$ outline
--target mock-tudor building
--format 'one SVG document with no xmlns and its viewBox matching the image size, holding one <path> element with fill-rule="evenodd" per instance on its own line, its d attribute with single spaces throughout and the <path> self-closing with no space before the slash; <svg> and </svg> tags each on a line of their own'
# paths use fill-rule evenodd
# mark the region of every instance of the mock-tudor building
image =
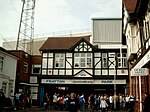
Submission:
<svg viewBox="0 0 150 112">
<path fill-rule="evenodd" d="M 142 102 L 144 99 L 145 98 L 144 95 L 145 92 L 150 93 L 150 49 L 150 4 L 149 0 L 124 0 L 124 33 L 126 36 L 128 48 L 127 52 L 128 56 L 127 56 L 129 64 L 130 84 L 130 94 L 134 95 L 135 97 L 135 111 L 133 112 L 141 112 L 142 110 Z"/>
<path fill-rule="evenodd" d="M 90 34 L 89 36 L 71 37 L 58 37 L 60 38 L 54 37 L 49 37 L 40 49 L 40 51 L 42 55 L 42 67 L 40 79 L 40 92 L 41 100 L 44 93 L 47 92 L 52 95 L 56 92 L 59 93 L 57 92 L 64 94 L 72 92 L 79 94 L 84 92 L 85 96 L 89 95 L 92 93 L 113 95 L 114 93 L 114 85 L 116 85 L 116 90 L 117 96 L 119 93 L 126 94 L 126 80 L 128 77 L 128 69 L 126 57 L 126 49 L 122 49 L 122 54 L 120 54 L 120 49 L 100 49 L 96 46 L 93 46 L 90 42 Z"/>
</svg>

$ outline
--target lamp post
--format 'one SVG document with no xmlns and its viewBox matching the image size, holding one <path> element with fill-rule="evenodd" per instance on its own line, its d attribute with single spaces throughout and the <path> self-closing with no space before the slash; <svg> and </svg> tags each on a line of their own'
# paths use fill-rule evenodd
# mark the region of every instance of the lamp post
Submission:
<svg viewBox="0 0 150 112">
<path fill-rule="evenodd" d="M 115 57 L 114 70 L 115 70 L 114 77 L 114 109 L 116 109 L 116 80 L 117 70 L 116 66 L 117 62 L 116 54 L 115 56 L 114 59 Z"/>
<path fill-rule="evenodd" d="M 115 66 L 115 71 L 116 71 L 114 75 L 114 109 L 116 109 L 116 74 L 117 70 L 116 69 L 116 64 Z"/>
</svg>

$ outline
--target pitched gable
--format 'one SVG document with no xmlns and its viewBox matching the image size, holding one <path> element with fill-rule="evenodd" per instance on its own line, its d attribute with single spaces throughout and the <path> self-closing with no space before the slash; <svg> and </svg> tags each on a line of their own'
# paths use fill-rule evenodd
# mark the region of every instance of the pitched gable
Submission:
<svg viewBox="0 0 150 112">
<path fill-rule="evenodd" d="M 95 49 L 97 48 L 90 43 L 90 42 L 83 38 L 75 44 L 71 49 L 73 50 L 74 48 L 74 51 L 93 51 L 91 50 Z"/>
</svg>

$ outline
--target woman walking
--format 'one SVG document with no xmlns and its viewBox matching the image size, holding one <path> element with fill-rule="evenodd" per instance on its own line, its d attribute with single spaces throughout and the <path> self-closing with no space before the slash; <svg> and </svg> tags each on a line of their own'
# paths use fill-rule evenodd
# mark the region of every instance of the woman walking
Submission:
<svg viewBox="0 0 150 112">
<path fill-rule="evenodd" d="M 108 105 L 107 103 L 104 99 L 103 97 L 100 103 L 100 107 L 102 112 L 106 112 L 106 107 L 107 109 Z"/>
</svg>

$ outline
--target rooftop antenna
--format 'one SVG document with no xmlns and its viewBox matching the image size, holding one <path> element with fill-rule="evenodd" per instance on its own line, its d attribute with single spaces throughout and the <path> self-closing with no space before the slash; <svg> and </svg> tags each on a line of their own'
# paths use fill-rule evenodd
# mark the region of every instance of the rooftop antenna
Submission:
<svg viewBox="0 0 150 112">
<path fill-rule="evenodd" d="M 34 14 L 35 4 L 35 0 L 22 0 L 23 3 L 22 8 L 21 16 L 20 21 L 19 28 L 17 41 L 16 50 L 22 50 L 26 52 L 27 53 L 32 54 L 33 50 L 33 44 L 34 28 Z"/>
</svg>

